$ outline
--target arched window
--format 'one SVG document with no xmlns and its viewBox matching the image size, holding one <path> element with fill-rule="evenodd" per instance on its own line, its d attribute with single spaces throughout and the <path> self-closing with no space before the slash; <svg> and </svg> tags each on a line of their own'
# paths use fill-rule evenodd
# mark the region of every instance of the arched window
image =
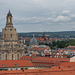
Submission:
<svg viewBox="0 0 75 75">
<path fill-rule="evenodd" d="M 9 18 L 9 23 L 11 23 L 11 18 Z"/>
<path fill-rule="evenodd" d="M 0 61 L 1 59 L 1 53 L 0 55 Z"/>
<path fill-rule="evenodd" d="M 11 36 L 12 38 L 12 33 Z"/>
<path fill-rule="evenodd" d="M 19 60 L 19 53 L 17 56 L 17 60 Z"/>
<path fill-rule="evenodd" d="M 4 37 L 6 37 L 6 34 L 4 34 Z"/>
<path fill-rule="evenodd" d="M 12 31 L 12 29 L 9 30 Z"/>
<path fill-rule="evenodd" d="M 12 55 L 12 61 L 13 59 L 13 53 Z"/>
<path fill-rule="evenodd" d="M 7 60 L 7 54 L 5 54 L 5 60 Z"/>
</svg>

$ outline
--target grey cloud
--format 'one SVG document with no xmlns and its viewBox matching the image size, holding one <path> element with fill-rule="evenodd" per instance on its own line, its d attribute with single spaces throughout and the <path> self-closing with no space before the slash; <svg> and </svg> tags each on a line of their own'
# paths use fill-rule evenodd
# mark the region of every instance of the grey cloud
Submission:
<svg viewBox="0 0 75 75">
<path fill-rule="evenodd" d="M 18 32 L 24 32 L 39 31 L 61 31 L 68 30 L 72 30 L 75 24 L 75 0 L 0 0 L 0 11 L 1 9 L 0 16 L 0 32 L 1 30 L 4 26 L 6 21 L 6 15 L 8 11 L 9 7 L 10 8 L 14 18 L 13 19 L 14 26 L 17 28 Z"/>
</svg>

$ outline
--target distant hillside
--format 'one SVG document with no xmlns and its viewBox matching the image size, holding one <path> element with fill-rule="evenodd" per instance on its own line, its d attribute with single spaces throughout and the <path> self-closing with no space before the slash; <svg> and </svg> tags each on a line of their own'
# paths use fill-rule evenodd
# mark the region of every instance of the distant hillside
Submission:
<svg viewBox="0 0 75 75">
<path fill-rule="evenodd" d="M 62 32 L 45 32 L 46 36 L 48 37 L 59 38 L 63 37 L 64 38 L 75 38 L 75 31 L 64 31 Z M 35 37 L 39 37 L 42 36 L 43 32 L 32 32 L 28 33 L 18 33 L 19 36 L 20 34 L 24 37 L 32 37 L 33 34 L 35 34 Z"/>
<path fill-rule="evenodd" d="M 63 31 L 61 32 L 45 32 L 46 36 L 48 37 L 59 38 L 63 37 L 64 38 L 75 38 L 75 31 Z M 39 37 L 42 36 L 43 32 L 30 32 L 28 33 L 18 33 L 18 36 L 22 35 L 20 36 L 25 37 L 32 37 L 33 34 L 35 34 L 35 37 Z M 0 35 L 1 37 L 1 33 L 0 31 Z"/>
</svg>

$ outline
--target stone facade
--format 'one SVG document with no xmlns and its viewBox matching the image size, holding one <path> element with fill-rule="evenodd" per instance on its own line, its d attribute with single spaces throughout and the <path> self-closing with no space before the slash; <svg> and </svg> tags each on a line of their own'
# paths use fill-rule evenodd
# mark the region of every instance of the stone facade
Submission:
<svg viewBox="0 0 75 75">
<path fill-rule="evenodd" d="M 16 28 L 13 27 L 12 20 L 12 15 L 10 11 L 10 9 L 7 15 L 7 19 L 6 17 L 7 20 L 5 28 L 3 29 L 2 30 L 0 44 L 0 60 L 17 60 L 24 55 L 25 50 L 25 46 L 24 48 L 22 37 L 19 37 L 19 40 L 18 37 L 17 33 Z"/>
</svg>

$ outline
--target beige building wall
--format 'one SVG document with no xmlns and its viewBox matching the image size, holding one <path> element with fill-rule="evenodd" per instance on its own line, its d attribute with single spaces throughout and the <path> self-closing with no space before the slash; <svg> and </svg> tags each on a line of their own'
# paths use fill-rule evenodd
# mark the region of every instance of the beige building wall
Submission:
<svg viewBox="0 0 75 75">
<path fill-rule="evenodd" d="M 75 62 L 75 56 L 71 58 L 70 57 L 70 62 Z"/>
</svg>

